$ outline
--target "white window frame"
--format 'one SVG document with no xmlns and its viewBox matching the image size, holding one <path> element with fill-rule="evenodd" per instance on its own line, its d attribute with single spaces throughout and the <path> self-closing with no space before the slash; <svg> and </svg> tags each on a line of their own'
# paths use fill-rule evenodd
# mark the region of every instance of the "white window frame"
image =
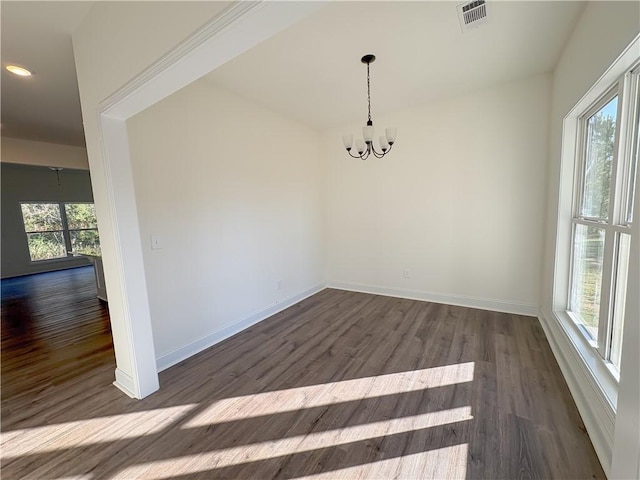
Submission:
<svg viewBox="0 0 640 480">
<path fill-rule="evenodd" d="M 630 195 L 626 195 L 629 183 L 631 166 L 630 158 L 633 153 L 633 144 L 636 139 L 638 92 L 638 78 L 640 66 L 636 65 L 620 76 L 612 86 L 578 118 L 578 133 L 576 141 L 575 174 L 573 193 L 573 205 L 570 272 L 569 279 L 570 285 L 567 302 L 567 313 L 578 326 L 588 342 L 600 355 L 617 382 L 619 378 L 618 367 L 610 361 L 612 341 L 615 292 L 621 234 L 631 235 L 631 223 L 626 216 Z M 616 118 L 616 134 L 611 169 L 609 210 L 606 219 L 586 216 L 582 214 L 585 175 L 588 120 L 615 97 L 618 98 Z M 602 229 L 605 235 L 601 284 L 599 320 L 597 338 L 592 339 L 591 334 L 584 329 L 578 317 L 570 310 L 573 291 L 577 286 L 572 285 L 574 274 L 575 232 L 577 224 Z M 622 169 L 619 165 L 622 158 Z"/>
<path fill-rule="evenodd" d="M 570 309 L 574 291 L 576 287 L 573 283 L 574 273 L 575 236 L 577 225 L 581 225 L 603 229 L 605 233 L 605 238 L 603 258 L 603 273 L 602 280 L 599 319 L 605 318 L 610 302 L 610 290 L 611 277 L 610 272 L 612 249 L 612 237 L 616 237 L 613 215 L 613 208 L 616 196 L 615 192 L 618 155 L 618 145 L 620 124 L 621 90 L 622 81 L 618 78 L 618 81 L 588 109 L 578 119 L 578 132 L 576 149 L 575 168 L 571 245 L 571 259 L 569 280 L 570 284 L 567 302 L 567 313 L 580 328 L 582 332 L 593 347 L 599 350 L 603 357 L 607 358 L 605 350 L 598 347 L 606 344 L 607 321 L 599 321 L 597 338 L 592 339 L 590 333 L 583 328 L 579 319 Z M 586 151 L 587 143 L 588 120 L 615 97 L 619 99 L 617 108 L 615 145 L 611 168 L 610 195 L 608 218 L 604 219 L 582 215 L 583 200 L 585 184 Z"/>
<path fill-rule="evenodd" d="M 613 426 L 617 403 L 619 374 L 610 362 L 604 360 L 609 353 L 605 351 L 604 358 L 596 343 L 590 340 L 572 318 L 568 311 L 570 303 L 570 288 L 572 276 L 572 257 L 575 215 L 578 211 L 576 197 L 581 190 L 577 188 L 576 179 L 582 179 L 577 171 L 581 165 L 578 160 L 581 153 L 581 119 L 613 90 L 616 85 L 620 85 L 623 93 L 618 102 L 618 118 L 622 123 L 619 132 L 627 128 L 623 121 L 630 114 L 627 105 L 621 98 L 627 96 L 628 90 L 637 79 L 633 80 L 633 75 L 637 75 L 640 62 L 638 51 L 640 39 L 636 38 L 565 117 L 563 123 L 561 162 L 553 286 L 552 312 L 574 349 L 596 390 L 602 393 L 601 402 L 605 406 Z M 618 135 L 616 152 L 620 155 L 626 155 L 631 147 L 631 139 Z M 627 181 L 629 173 L 622 169 L 618 169 L 616 164 L 616 170 L 612 172 L 612 180 L 620 175 Z M 609 217 L 611 221 L 623 212 L 615 211 Z M 607 280 L 603 277 L 603 286 L 613 278 L 610 273 Z M 639 208 L 639 199 L 635 199 L 635 208 Z M 611 333 L 607 331 L 603 333 L 605 340 Z M 609 241 L 609 248 L 614 248 L 613 242 Z M 625 232 L 630 225 L 625 221 Z M 621 209 L 626 213 L 626 199 L 624 200 L 625 209 Z M 612 201 L 609 209 L 616 203 Z"/>
</svg>

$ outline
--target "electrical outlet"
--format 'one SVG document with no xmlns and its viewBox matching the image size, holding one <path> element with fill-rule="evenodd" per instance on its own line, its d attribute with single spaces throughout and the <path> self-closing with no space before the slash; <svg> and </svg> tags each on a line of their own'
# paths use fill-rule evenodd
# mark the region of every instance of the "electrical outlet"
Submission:
<svg viewBox="0 0 640 480">
<path fill-rule="evenodd" d="M 403 268 L 403 278 L 410 278 L 410 270 L 405 268 L 404 270 Z"/>
<path fill-rule="evenodd" d="M 276 290 L 278 291 L 282 291 L 282 280 L 278 280 L 276 286 Z"/>
</svg>

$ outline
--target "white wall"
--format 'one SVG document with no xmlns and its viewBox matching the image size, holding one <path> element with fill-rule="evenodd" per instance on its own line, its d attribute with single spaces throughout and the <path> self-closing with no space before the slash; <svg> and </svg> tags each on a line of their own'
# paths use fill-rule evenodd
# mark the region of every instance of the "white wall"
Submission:
<svg viewBox="0 0 640 480">
<path fill-rule="evenodd" d="M 323 204 L 324 173 L 321 162 L 319 134 L 305 127 L 214 86 L 206 80 L 199 80 L 129 120 L 128 127 L 156 354 L 162 368 L 208 344 L 219 339 L 216 333 L 274 305 L 319 287 L 324 283 Z M 150 234 L 160 235 L 163 249 L 151 250 Z"/>
<path fill-rule="evenodd" d="M 81 102 L 105 267 L 105 275 L 117 368 L 115 385 L 130 395 L 141 398 L 157 390 L 159 386 L 142 246 L 126 124 L 126 120 L 323 6 L 322 2 L 168 2 L 154 3 L 98 2 L 92 8 L 73 38 Z"/>
<path fill-rule="evenodd" d="M 16 163 L 20 164 L 88 170 L 89 167 L 86 148 L 82 147 L 65 145 L 6 137 L 2 137 L 1 142 L 1 161 L 7 163 Z"/>
<path fill-rule="evenodd" d="M 137 365 L 134 361 L 135 353 L 132 349 L 128 307 L 125 300 L 131 285 L 126 285 L 120 275 L 122 267 L 118 263 L 117 244 L 121 241 L 112 216 L 107 166 L 104 158 L 98 119 L 98 105 L 227 6 L 227 2 L 96 2 L 73 36 L 74 54 L 78 80 L 86 142 L 104 263 L 105 279 L 109 297 L 109 307 L 117 366 L 116 375 L 121 374 L 117 384 L 131 394 L 145 395 L 150 392 L 134 392 Z M 130 178 L 119 178 L 121 188 L 127 188 Z M 129 383 L 128 389 L 123 385 L 126 379 Z M 135 210 L 135 201 L 131 207 Z M 155 389 L 153 385 L 147 390 Z M 136 319 L 141 322 L 146 319 Z"/>
<path fill-rule="evenodd" d="M 536 313 L 539 300 L 544 218 L 548 111 L 550 88 L 550 75 L 543 75 L 462 96 L 374 118 L 378 133 L 391 124 L 398 127 L 397 143 L 385 159 L 348 159 L 341 142 L 341 131 L 350 131 L 361 137 L 361 125 L 352 125 L 328 132 L 326 138 L 328 169 L 328 278 L 330 284 L 369 291 L 376 291 L 486 308 L 527 313 Z M 404 268 L 410 269 L 410 279 L 403 278 Z"/>
<path fill-rule="evenodd" d="M 560 169 L 563 119 L 574 106 L 630 43 L 640 30 L 640 5 L 636 2 L 588 2 L 557 65 L 553 75 L 550 127 L 550 141 L 547 195 L 548 199 L 542 294 L 542 311 L 547 322 L 555 322 L 552 312 L 554 308 L 553 286 L 556 261 L 564 259 L 556 258 L 556 249 L 564 247 L 570 241 L 568 229 L 558 230 L 558 217 L 565 218 L 571 213 L 567 210 L 559 211 Z M 571 386 L 574 381 L 572 393 L 576 399 L 605 471 L 614 478 L 634 478 L 638 468 L 638 433 L 640 402 L 638 366 L 640 362 L 640 337 L 638 321 L 638 242 L 633 248 L 636 260 L 631 262 L 629 290 L 631 297 L 626 312 L 623 353 L 618 398 L 618 410 L 615 422 L 615 444 L 604 445 L 606 435 L 597 433 L 607 429 L 602 420 L 606 418 L 594 392 L 596 383 L 578 368 L 571 368 L 571 360 L 564 364 L 563 359 L 578 358 L 569 340 L 557 326 L 558 336 L 550 341 L 557 342 L 561 352 L 559 362 Z M 561 265 L 559 269 L 566 272 L 567 265 Z M 571 187 L 570 183 L 564 186 L 567 192 Z M 611 449 L 613 449 L 613 466 L 611 462 Z M 634 233 L 638 233 L 637 222 Z"/>
</svg>

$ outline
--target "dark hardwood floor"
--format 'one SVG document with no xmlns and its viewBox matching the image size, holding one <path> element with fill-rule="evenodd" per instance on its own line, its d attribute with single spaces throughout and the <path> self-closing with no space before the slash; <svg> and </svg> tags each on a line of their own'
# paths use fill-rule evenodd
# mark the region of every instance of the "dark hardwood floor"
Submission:
<svg viewBox="0 0 640 480">
<path fill-rule="evenodd" d="M 2 478 L 173 478 L 361 478 L 572 479 L 605 477 L 541 327 L 534 318 L 393 298 L 327 289 L 160 374 L 161 390 L 141 401 L 131 400 L 111 385 L 114 367 L 112 353 L 73 355 L 67 358 L 90 358 L 94 366 L 72 376 L 63 362 L 53 362 L 44 375 L 28 365 L 31 351 L 39 351 L 36 361 L 45 362 L 53 347 L 64 350 L 66 338 L 73 350 L 79 340 L 52 319 L 45 320 L 39 334 L 19 340 L 20 330 L 13 330 L 14 340 L 3 340 Z M 108 329 L 98 307 L 94 327 L 83 327 L 100 339 Z M 22 367 L 28 376 L 46 377 L 47 387 L 39 388 L 39 381 L 20 377 Z M 57 318 L 73 329 L 70 309 Z M 8 366 L 10 392 L 4 393 L 5 361 Z M 105 344 L 86 335 L 87 343 Z M 55 294 L 43 303 L 58 301 Z"/>
<path fill-rule="evenodd" d="M 29 397 L 75 377 L 89 375 L 99 365 L 115 366 L 107 305 L 97 299 L 93 266 L 78 268 L 1 280 L 2 313 L 1 357 L 2 365 L 2 400 Z"/>
</svg>

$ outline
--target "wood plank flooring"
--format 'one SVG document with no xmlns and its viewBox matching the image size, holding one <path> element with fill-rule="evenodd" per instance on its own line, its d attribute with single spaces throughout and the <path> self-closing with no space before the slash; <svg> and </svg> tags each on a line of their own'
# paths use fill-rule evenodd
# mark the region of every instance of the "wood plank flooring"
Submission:
<svg viewBox="0 0 640 480">
<path fill-rule="evenodd" d="M 108 364 L 115 369 L 115 364 L 107 305 L 97 299 L 93 267 L 88 266 L 65 270 L 1 280 L 2 312 L 1 358 L 2 364 L 2 400 L 31 395 L 77 376 L 87 375 L 98 365 Z"/>
<path fill-rule="evenodd" d="M 98 361 L 91 371 L 3 401 L 2 444 L 2 478 L 170 479 L 223 478 L 361 478 L 568 479 L 605 478 L 539 323 L 534 318 L 393 298 L 327 289 L 160 374 L 161 390 L 140 402 L 128 398 L 112 386 L 114 364 Z"/>
</svg>

